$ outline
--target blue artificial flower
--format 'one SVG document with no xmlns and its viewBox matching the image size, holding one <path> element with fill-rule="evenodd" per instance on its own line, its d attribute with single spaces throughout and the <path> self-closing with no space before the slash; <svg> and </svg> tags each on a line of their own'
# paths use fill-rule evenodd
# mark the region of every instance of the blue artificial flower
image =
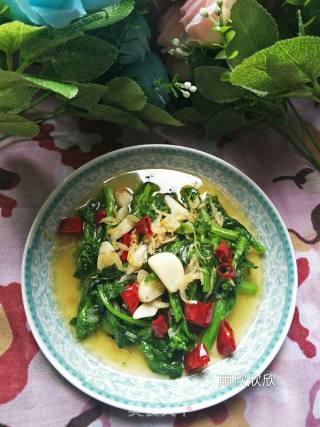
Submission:
<svg viewBox="0 0 320 427">
<path fill-rule="evenodd" d="M 119 3 L 120 0 L 0 0 L 0 5 L 8 5 L 10 8 L 10 14 L 12 18 L 23 22 L 59 28 L 66 26 L 73 20 L 84 16 L 89 11 L 105 7 Z"/>
<path fill-rule="evenodd" d="M 132 64 L 126 67 L 122 70 L 122 74 L 135 80 L 143 89 L 147 97 L 149 102 L 161 108 L 164 108 L 168 100 L 168 92 L 158 87 L 154 84 L 157 80 L 161 80 L 164 83 L 168 83 L 169 81 L 166 69 L 158 56 L 152 52 L 148 52 L 145 56 L 145 62 Z"/>
<path fill-rule="evenodd" d="M 150 37 L 151 39 L 151 31 L 149 26 L 146 20 L 140 15 L 131 20 L 131 16 L 119 24 L 124 28 L 128 24 L 128 29 L 122 42 L 119 49 L 119 57 L 118 62 L 122 65 L 127 65 L 135 63 L 142 63 L 145 59 L 146 53 L 150 51 L 149 42 Z"/>
</svg>

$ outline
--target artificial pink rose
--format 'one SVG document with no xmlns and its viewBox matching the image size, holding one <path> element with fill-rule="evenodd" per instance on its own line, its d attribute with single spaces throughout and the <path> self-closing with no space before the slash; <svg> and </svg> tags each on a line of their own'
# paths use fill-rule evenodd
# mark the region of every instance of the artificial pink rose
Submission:
<svg viewBox="0 0 320 427">
<path fill-rule="evenodd" d="M 160 23 L 160 35 L 158 39 L 158 44 L 169 49 L 172 45 L 172 39 L 177 38 L 183 41 L 194 41 L 201 44 L 210 43 L 219 43 L 221 39 L 220 33 L 213 29 L 214 25 L 213 21 L 218 23 L 219 18 L 214 12 L 217 5 L 217 0 L 187 0 L 183 5 L 177 0 L 162 17 Z M 224 0 L 222 6 L 222 11 L 224 23 L 228 22 L 231 12 L 231 8 L 237 0 Z M 202 8 L 207 11 L 211 19 L 207 17 L 203 17 Z"/>
<path fill-rule="evenodd" d="M 175 38 L 182 40 L 185 38 L 185 31 L 183 26 L 181 22 L 181 12 L 180 12 L 182 5 L 181 1 L 177 1 L 161 16 L 159 23 L 159 30 L 160 34 L 157 41 L 158 45 L 169 49 L 172 45 L 171 41 Z"/>
<path fill-rule="evenodd" d="M 217 6 L 217 0 L 188 0 L 181 9 L 182 18 L 181 21 L 190 40 L 193 40 L 202 43 L 220 43 L 220 33 L 213 30 L 213 24 L 212 20 L 218 23 L 220 18 L 213 12 Z M 226 23 L 230 16 L 232 7 L 236 0 L 224 0 L 221 8 L 224 21 Z M 202 17 L 200 12 L 203 8 L 207 10 L 211 19 Z"/>
</svg>

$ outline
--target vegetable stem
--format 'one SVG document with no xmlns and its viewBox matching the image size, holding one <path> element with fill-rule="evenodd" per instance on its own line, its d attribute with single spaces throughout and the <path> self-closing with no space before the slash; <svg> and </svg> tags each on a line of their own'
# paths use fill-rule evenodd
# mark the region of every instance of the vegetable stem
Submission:
<svg viewBox="0 0 320 427">
<path fill-rule="evenodd" d="M 107 216 L 114 217 L 116 216 L 116 204 L 113 191 L 111 187 L 105 186 L 103 191 L 104 191 L 105 204 L 106 208 Z"/>
<path fill-rule="evenodd" d="M 130 323 L 140 327 L 145 327 L 150 326 L 150 323 L 142 320 L 135 319 L 125 314 L 114 308 L 110 302 L 108 300 L 103 293 L 102 289 L 98 289 L 98 294 L 101 301 L 106 308 L 114 315 L 124 321 L 128 323 Z"/>
<path fill-rule="evenodd" d="M 239 237 L 239 231 L 230 230 L 228 229 L 213 225 L 212 224 L 211 230 L 215 235 L 219 237 L 224 239 L 233 241 L 237 241 Z"/>
<path fill-rule="evenodd" d="M 251 282 L 246 281 L 242 281 L 238 286 L 237 284 L 238 292 L 239 292 L 243 294 L 251 295 L 255 295 L 258 291 L 258 286 L 255 284 Z"/>
<path fill-rule="evenodd" d="M 177 294 L 173 294 L 169 293 L 169 301 L 172 314 L 175 321 L 175 322 L 179 322 L 182 319 L 183 315 L 181 306 Z"/>
<path fill-rule="evenodd" d="M 212 320 L 209 326 L 206 330 L 202 338 L 202 342 L 206 347 L 208 351 L 211 349 L 214 342 L 218 334 L 219 329 L 221 321 L 222 321 L 226 314 L 226 306 L 224 300 L 218 300 L 215 306 L 213 315 Z"/>
</svg>

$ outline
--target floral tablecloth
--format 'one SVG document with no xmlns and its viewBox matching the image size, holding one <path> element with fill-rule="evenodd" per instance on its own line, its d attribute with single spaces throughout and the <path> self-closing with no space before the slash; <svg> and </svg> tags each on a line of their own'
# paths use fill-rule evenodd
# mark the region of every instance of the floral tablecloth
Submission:
<svg viewBox="0 0 320 427">
<path fill-rule="evenodd" d="M 320 426 L 320 191 L 320 174 L 296 153 L 272 131 L 262 129 L 237 133 L 214 144 L 206 141 L 195 131 L 156 130 L 158 135 L 124 134 L 115 126 L 103 123 L 72 122 L 68 118 L 43 125 L 40 135 L 32 140 L 6 139 L 0 143 L 0 426 L 21 427 L 53 427 L 166 426 L 256 426 L 260 427 L 305 426 L 311 427 Z M 287 338 L 277 357 L 257 383 L 230 400 L 216 406 L 192 414 L 173 416 L 151 416 L 123 411 L 98 403 L 80 392 L 64 380 L 50 365 L 39 350 L 27 325 L 21 298 L 20 280 L 21 260 L 25 241 L 32 222 L 42 203 L 59 182 L 84 163 L 106 152 L 125 146 L 149 141 L 192 146 L 212 153 L 230 162 L 252 178 L 267 194 L 275 204 L 289 229 L 295 250 L 299 275 L 299 285 L 297 303 L 293 321 Z M 320 129 L 320 118 L 316 119 L 317 111 L 306 104 L 303 109 L 307 119 Z"/>
</svg>

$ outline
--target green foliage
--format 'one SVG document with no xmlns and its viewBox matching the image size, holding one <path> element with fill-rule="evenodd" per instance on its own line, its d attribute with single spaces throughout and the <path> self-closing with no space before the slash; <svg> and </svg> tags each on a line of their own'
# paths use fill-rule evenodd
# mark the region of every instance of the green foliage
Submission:
<svg viewBox="0 0 320 427">
<path fill-rule="evenodd" d="M 19 115 L 7 113 L 0 113 L 0 130 L 8 134 L 13 135 L 19 135 L 27 137 L 32 137 L 39 133 L 39 129 L 38 125 L 31 121 L 27 120 Z"/>
<path fill-rule="evenodd" d="M 183 126 L 183 124 L 167 112 L 164 110 L 152 104 L 147 103 L 143 109 L 137 113 L 137 116 L 142 120 L 146 120 L 144 121 L 154 123 L 158 124 L 179 127 Z"/>
<path fill-rule="evenodd" d="M 76 335 L 79 340 L 83 340 L 92 334 L 97 330 L 99 324 L 100 318 L 100 312 L 99 307 L 95 301 L 94 295 L 90 294 L 86 288 L 82 293 L 82 296 L 79 304 L 78 311 L 76 318 L 72 319 L 72 323 L 75 327 Z"/>
<path fill-rule="evenodd" d="M 0 90 L 0 112 L 17 113 L 29 108 L 31 104 L 32 98 L 34 94 L 35 90 L 24 86 L 18 86 L 16 87 L 10 87 Z"/>
<path fill-rule="evenodd" d="M 59 48 L 52 59 L 52 65 L 54 70 L 58 73 L 62 80 L 77 82 L 89 82 L 94 80 L 108 70 L 113 64 L 117 57 L 117 50 L 108 42 L 93 36 L 85 35 L 69 41 Z"/>
<path fill-rule="evenodd" d="M 198 89 L 203 96 L 211 101 L 219 103 L 228 103 L 233 102 L 241 98 L 244 92 L 243 89 L 233 86 L 227 81 L 222 81 L 221 76 L 226 72 L 225 68 L 214 66 L 202 66 L 195 69 L 195 79 L 196 85 Z"/>
<path fill-rule="evenodd" d="M 47 80 L 42 78 L 29 75 L 20 75 L 20 79 L 24 80 L 24 83 L 20 83 L 32 87 L 36 87 L 54 92 L 61 95 L 66 98 L 71 99 L 77 94 L 78 90 L 76 86 L 72 84 L 53 81 Z"/>
<path fill-rule="evenodd" d="M 77 107 L 90 111 L 92 107 L 99 103 L 99 102 L 108 89 L 107 86 L 93 83 L 83 83 L 81 84 L 77 83 L 78 92 L 76 96 L 70 100 L 70 104 Z"/>
<path fill-rule="evenodd" d="M 108 82 L 107 91 L 103 96 L 103 100 L 104 104 L 113 106 L 122 109 L 129 111 L 137 111 L 141 110 L 145 107 L 146 103 L 146 97 L 138 84 L 134 80 L 127 77 L 117 77 Z"/>
<path fill-rule="evenodd" d="M 43 27 L 30 26 L 18 21 L 13 21 L 0 25 L 0 49 L 9 57 L 20 48 L 22 44 L 26 42 L 32 35 L 36 35 L 40 31 L 42 31 Z"/>
<path fill-rule="evenodd" d="M 213 140 L 217 139 L 226 134 L 234 131 L 242 127 L 246 126 L 247 122 L 246 118 L 244 117 L 243 113 L 240 113 L 233 109 L 228 109 L 218 113 L 211 117 L 206 126 L 206 134 L 208 138 Z"/>
<path fill-rule="evenodd" d="M 140 187 L 135 193 L 131 203 L 132 214 L 140 218 L 146 216 L 148 216 L 154 219 L 157 215 L 154 209 L 153 204 L 155 193 L 159 191 L 159 187 L 153 183 L 147 182 Z"/>
<path fill-rule="evenodd" d="M 172 116 L 180 122 L 185 124 L 201 122 L 205 120 L 205 117 L 194 107 L 186 107 L 184 108 L 176 111 Z"/>
<path fill-rule="evenodd" d="M 190 242 L 184 239 L 180 240 L 179 240 L 172 242 L 167 243 L 161 246 L 157 249 L 157 252 L 168 252 L 172 253 L 178 257 L 184 266 L 188 264 L 192 255 L 192 253 L 190 249 Z"/>
<path fill-rule="evenodd" d="M 149 128 L 138 118 L 134 116 L 134 115 L 116 108 L 105 105 L 98 104 L 90 108 L 90 113 L 86 114 L 82 114 L 82 118 L 83 117 L 93 120 L 101 120 L 116 123 L 123 126 L 123 127 L 138 130 L 145 131 Z"/>
<path fill-rule="evenodd" d="M 55 30 L 55 33 L 58 33 L 60 37 L 77 34 L 77 33 L 90 31 L 101 28 L 105 28 L 110 26 L 122 20 L 131 14 L 134 8 L 135 4 L 134 0 L 122 0 L 117 4 L 103 8 L 101 11 L 95 12 L 85 16 L 73 22 L 68 26 L 60 30 Z"/>
<path fill-rule="evenodd" d="M 320 63 L 319 59 L 320 51 L 320 37 L 305 36 L 279 41 L 274 45 L 257 53 L 244 61 L 232 71 L 230 78 L 231 83 L 251 91 L 260 96 L 272 96 L 292 91 L 299 89 L 306 90 L 304 84 L 309 83 L 317 88 L 316 80 L 320 75 Z"/>
<path fill-rule="evenodd" d="M 274 44 L 278 39 L 278 31 L 276 23 L 272 16 L 255 0 L 242 0 L 236 2 L 232 8 L 231 13 L 231 17 L 232 27 L 235 32 L 235 36 L 227 49 L 231 52 L 235 50 L 239 53 L 232 61 L 233 64 L 240 64 L 244 59 L 261 50 Z"/>
</svg>

